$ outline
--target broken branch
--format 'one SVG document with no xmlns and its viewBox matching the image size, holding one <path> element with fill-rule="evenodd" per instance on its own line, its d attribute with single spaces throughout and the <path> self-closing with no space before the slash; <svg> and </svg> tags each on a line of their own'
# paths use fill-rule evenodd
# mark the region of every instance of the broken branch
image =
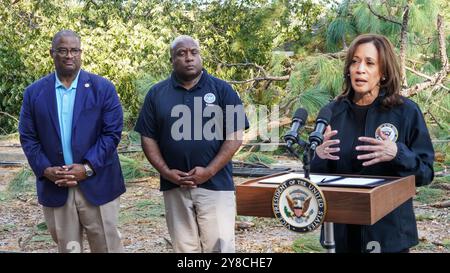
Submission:
<svg viewBox="0 0 450 273">
<path fill-rule="evenodd" d="M 394 19 L 393 18 L 389 18 L 380 14 L 379 14 L 375 12 L 370 4 L 371 3 L 367 3 L 368 7 L 372 14 L 381 19 L 392 23 L 397 24 L 401 26 L 402 24 Z"/>
<path fill-rule="evenodd" d="M 438 39 L 439 45 L 439 53 L 442 65 L 441 70 L 434 75 L 429 78 L 432 78 L 425 81 L 417 84 L 409 88 L 403 89 L 402 93 L 406 96 L 414 96 L 419 92 L 425 89 L 439 85 L 440 85 L 447 76 L 450 71 L 449 66 L 446 50 L 445 37 L 444 31 L 443 20 L 442 15 L 439 14 L 437 20 Z"/>
</svg>

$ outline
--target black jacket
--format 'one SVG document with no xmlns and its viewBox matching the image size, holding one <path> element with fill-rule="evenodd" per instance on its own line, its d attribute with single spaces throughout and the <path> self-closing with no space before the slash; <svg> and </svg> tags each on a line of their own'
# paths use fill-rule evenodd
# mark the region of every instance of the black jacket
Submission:
<svg viewBox="0 0 450 273">
<path fill-rule="evenodd" d="M 359 174 L 365 175 L 396 176 L 401 177 L 411 175 L 415 175 L 416 186 L 428 185 L 433 180 L 434 174 L 433 168 L 434 152 L 429 134 L 422 114 L 417 104 L 406 98 L 402 98 L 405 102 L 388 110 L 381 108 L 381 100 L 383 96 L 383 91 L 368 110 L 364 130 L 366 137 L 375 137 L 375 131 L 381 124 L 390 123 L 398 129 L 398 137 L 396 141 L 398 150 L 396 157 L 391 162 L 384 162 L 362 168 Z M 417 226 L 413 209 L 412 198 L 371 226 L 362 226 L 339 224 L 335 224 L 334 232 L 336 245 L 336 252 L 346 252 L 353 251 L 362 252 L 371 251 L 369 242 L 374 241 L 380 244 L 381 252 L 398 252 L 418 244 Z M 347 99 L 332 102 L 328 105 L 332 110 L 333 115 L 330 124 L 333 130 L 338 130 L 338 134 L 334 138 L 342 140 L 340 146 L 347 140 L 350 134 L 349 125 L 352 121 L 352 103 Z M 315 155 L 311 164 L 311 171 L 318 173 L 351 173 L 349 158 L 344 158 L 340 155 L 340 160 L 323 160 Z"/>
</svg>

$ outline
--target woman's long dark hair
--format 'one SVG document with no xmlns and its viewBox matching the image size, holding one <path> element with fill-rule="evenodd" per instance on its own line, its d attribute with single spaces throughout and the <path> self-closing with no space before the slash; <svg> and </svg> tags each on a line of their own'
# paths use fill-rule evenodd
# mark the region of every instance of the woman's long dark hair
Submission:
<svg viewBox="0 0 450 273">
<path fill-rule="evenodd" d="M 382 80 L 380 82 L 380 91 L 385 90 L 385 96 L 382 100 L 382 105 L 387 108 L 402 104 L 403 102 L 400 95 L 401 83 L 401 75 L 399 63 L 395 54 L 393 45 L 391 43 L 385 36 L 374 34 L 364 34 L 357 37 L 351 44 L 348 50 L 346 57 L 344 69 L 344 77 L 343 92 L 338 96 L 338 100 L 344 98 L 352 99 L 354 95 L 354 91 L 351 84 L 350 73 L 350 68 L 355 51 L 359 45 L 367 43 L 372 43 L 378 51 L 380 70 L 383 76 Z"/>
</svg>

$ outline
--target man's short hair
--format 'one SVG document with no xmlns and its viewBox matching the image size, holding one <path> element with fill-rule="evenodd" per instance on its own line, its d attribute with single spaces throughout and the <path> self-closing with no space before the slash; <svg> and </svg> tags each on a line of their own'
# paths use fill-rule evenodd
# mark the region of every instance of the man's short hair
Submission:
<svg viewBox="0 0 450 273">
<path fill-rule="evenodd" d="M 54 49 L 59 40 L 63 37 L 67 37 L 67 36 L 71 37 L 75 37 L 76 38 L 81 42 L 81 37 L 75 32 L 71 30 L 61 30 L 55 34 L 52 40 L 52 48 Z"/>
<path fill-rule="evenodd" d="M 177 36 L 172 42 L 170 46 L 170 55 L 172 58 L 174 51 L 174 50 L 178 43 L 179 43 L 185 40 L 192 40 L 200 49 L 200 46 L 199 41 L 188 35 L 179 35 L 181 36 Z"/>
</svg>

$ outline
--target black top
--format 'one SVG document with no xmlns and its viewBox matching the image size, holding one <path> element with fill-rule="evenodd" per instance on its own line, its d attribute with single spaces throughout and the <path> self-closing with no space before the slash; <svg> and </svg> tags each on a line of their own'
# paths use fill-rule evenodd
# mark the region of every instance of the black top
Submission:
<svg viewBox="0 0 450 273">
<path fill-rule="evenodd" d="M 341 147 L 340 156 L 341 160 L 349 161 L 345 165 L 349 167 L 345 172 L 353 174 L 360 174 L 363 168 L 362 161 L 357 158 L 358 155 L 366 153 L 367 152 L 362 152 L 356 151 L 355 147 L 359 145 L 364 145 L 364 142 L 361 142 L 357 139 L 361 136 L 364 136 L 365 132 L 366 115 L 371 105 L 360 106 L 351 102 L 349 103 L 348 114 L 351 119 L 346 128 L 347 133 L 345 138 L 341 139 Z M 356 225 L 347 225 L 348 230 L 347 233 L 347 252 L 360 252 L 361 250 L 360 242 L 362 233 L 360 228 Z"/>
<path fill-rule="evenodd" d="M 157 140 L 162 156 L 169 168 L 187 172 L 197 166 L 206 167 L 215 157 L 219 151 L 226 135 L 239 130 L 250 128 L 239 96 L 229 84 L 208 74 L 204 69 L 201 78 L 197 84 L 188 91 L 178 83 L 174 73 L 167 79 L 154 85 L 147 94 L 136 125 L 134 129 L 142 135 Z M 213 190 L 234 190 L 234 184 L 232 180 L 232 165 L 230 161 L 224 168 L 208 181 L 200 185 L 200 187 Z M 162 192 L 179 186 L 161 177 L 161 189 Z"/>
<path fill-rule="evenodd" d="M 351 148 L 342 150 L 342 153 L 349 152 L 352 154 L 348 157 L 343 155 L 342 158 L 349 158 L 351 161 L 349 165 L 351 166 L 351 173 L 356 174 L 360 173 L 363 167 L 362 165 L 362 161 L 357 159 L 357 156 L 361 154 L 368 153 L 366 152 L 360 152 L 355 150 L 355 147 L 359 145 L 365 145 L 364 142 L 361 142 L 357 139 L 361 136 L 364 136 L 365 132 L 365 128 L 366 116 L 370 105 L 362 106 L 357 105 L 352 102 L 350 109 L 351 112 L 350 115 L 353 116 L 353 121 L 348 125 L 354 128 L 349 129 L 349 138 L 341 140 L 345 143 L 347 139 L 349 144 L 351 144 Z"/>
<path fill-rule="evenodd" d="M 402 98 L 403 104 L 388 109 L 382 108 L 381 101 L 386 93 L 383 89 L 376 101 L 365 109 L 359 109 L 346 98 L 329 103 L 333 113 L 330 123 L 332 129 L 338 130 L 338 134 L 333 138 L 340 139 L 340 160 L 323 160 L 316 156 L 311 163 L 311 171 L 318 173 L 333 173 L 337 174 L 354 173 L 351 169 L 356 168 L 361 175 L 389 176 L 403 177 L 414 174 L 416 186 L 429 184 L 433 179 L 434 173 L 433 168 L 434 152 L 430 137 L 422 113 L 416 103 L 406 98 Z M 351 251 L 366 252 L 371 251 L 373 244 L 379 244 L 381 252 L 398 252 L 418 244 L 418 236 L 413 207 L 412 198 L 403 204 L 396 208 L 373 225 L 369 226 L 334 224 L 334 233 L 336 245 L 336 252 L 347 252 Z M 390 132 L 389 136 L 392 141 L 396 142 L 397 148 L 397 154 L 394 159 L 388 162 L 381 162 L 370 166 L 362 167 L 358 164 L 349 164 L 357 156 L 348 150 L 357 145 L 354 144 L 356 136 L 376 137 L 376 133 L 379 128 L 384 128 Z"/>
</svg>

